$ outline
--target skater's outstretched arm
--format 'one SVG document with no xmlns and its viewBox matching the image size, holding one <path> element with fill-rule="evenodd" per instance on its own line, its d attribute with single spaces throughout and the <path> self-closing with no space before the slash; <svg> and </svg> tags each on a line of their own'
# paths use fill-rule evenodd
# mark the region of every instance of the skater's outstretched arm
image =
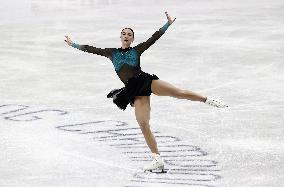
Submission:
<svg viewBox="0 0 284 187">
<path fill-rule="evenodd" d="M 86 52 L 95 54 L 103 56 L 111 59 L 113 48 L 104 48 L 106 49 L 98 48 L 93 46 L 85 45 L 80 45 L 73 42 L 71 40 L 68 36 L 64 36 L 66 37 L 65 43 L 66 42 L 68 45 L 83 51 Z"/>
<path fill-rule="evenodd" d="M 166 24 L 157 31 L 145 42 L 143 42 L 139 44 L 136 46 L 135 47 L 138 52 L 140 55 L 152 45 L 163 35 L 168 28 L 176 19 L 177 18 L 172 19 L 167 13 L 168 12 L 165 12 L 167 19 L 168 20 Z"/>
</svg>

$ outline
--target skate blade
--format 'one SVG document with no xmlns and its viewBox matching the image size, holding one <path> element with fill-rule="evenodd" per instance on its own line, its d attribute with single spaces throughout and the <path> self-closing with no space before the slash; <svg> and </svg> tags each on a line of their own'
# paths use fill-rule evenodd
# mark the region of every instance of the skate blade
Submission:
<svg viewBox="0 0 284 187">
<path fill-rule="evenodd" d="M 149 172 L 152 173 L 167 173 L 168 170 L 164 168 L 156 168 L 158 169 L 150 170 L 144 170 L 145 173 Z"/>
</svg>

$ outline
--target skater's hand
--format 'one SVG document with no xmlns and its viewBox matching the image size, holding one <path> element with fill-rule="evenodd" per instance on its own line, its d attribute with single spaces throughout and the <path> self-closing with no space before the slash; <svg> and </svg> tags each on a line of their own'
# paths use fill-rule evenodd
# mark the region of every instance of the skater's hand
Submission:
<svg viewBox="0 0 284 187">
<path fill-rule="evenodd" d="M 168 14 L 166 11 L 165 13 L 169 23 L 172 24 L 176 19 L 177 18 L 172 19 Z"/>
<path fill-rule="evenodd" d="M 72 42 L 73 43 L 69 37 L 68 36 L 64 36 L 67 38 L 64 40 L 69 46 L 72 46 Z"/>
</svg>

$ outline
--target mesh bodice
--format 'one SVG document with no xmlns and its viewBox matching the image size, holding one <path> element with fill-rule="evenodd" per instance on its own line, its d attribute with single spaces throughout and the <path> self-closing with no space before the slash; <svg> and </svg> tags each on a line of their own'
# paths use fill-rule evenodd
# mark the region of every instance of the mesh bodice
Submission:
<svg viewBox="0 0 284 187">
<path fill-rule="evenodd" d="M 134 67 L 127 64 L 124 64 L 121 68 L 117 73 L 120 79 L 123 83 L 126 83 L 128 79 L 129 79 L 138 75 L 141 71 L 141 67 L 139 66 Z"/>
<path fill-rule="evenodd" d="M 115 68 L 115 70 L 119 77 L 123 83 L 126 83 L 128 79 L 137 75 L 138 75 L 141 70 L 140 63 L 140 56 L 136 50 L 137 49 L 133 48 L 130 47 L 125 49 L 120 48 L 113 51 L 112 56 L 112 62 Z"/>
</svg>

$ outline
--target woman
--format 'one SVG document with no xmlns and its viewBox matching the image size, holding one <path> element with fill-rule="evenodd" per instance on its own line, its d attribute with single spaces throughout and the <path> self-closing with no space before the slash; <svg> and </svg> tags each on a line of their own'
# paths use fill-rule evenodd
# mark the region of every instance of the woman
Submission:
<svg viewBox="0 0 284 187">
<path fill-rule="evenodd" d="M 151 75 L 142 71 L 140 65 L 140 58 L 141 54 L 157 41 L 165 32 L 168 28 L 177 18 L 173 19 L 165 12 L 167 19 L 167 23 L 157 31 L 146 41 L 134 47 L 129 47 L 134 40 L 134 31 L 130 28 L 124 28 L 121 32 L 120 38 L 122 43 L 121 48 L 108 48 L 102 49 L 87 45 L 80 45 L 72 42 L 68 36 L 65 36 L 68 45 L 83 51 L 103 56 L 109 58 L 113 64 L 117 74 L 125 86 L 122 88 L 113 90 L 106 96 L 109 98 L 113 98 L 113 101 L 120 109 L 125 110 L 128 104 L 135 107 L 135 111 L 136 119 L 140 127 L 146 141 L 146 142 L 152 153 L 153 161 L 143 169 L 146 171 L 151 171 L 157 169 L 164 169 L 164 161 L 160 156 L 155 138 L 150 129 L 149 120 L 150 122 L 150 97 L 151 93 L 160 96 L 171 96 L 177 98 L 203 102 L 212 106 L 219 107 L 228 107 L 220 101 L 208 98 L 193 92 L 186 90 L 180 89 L 166 82 L 161 80 L 155 75 Z"/>
</svg>

